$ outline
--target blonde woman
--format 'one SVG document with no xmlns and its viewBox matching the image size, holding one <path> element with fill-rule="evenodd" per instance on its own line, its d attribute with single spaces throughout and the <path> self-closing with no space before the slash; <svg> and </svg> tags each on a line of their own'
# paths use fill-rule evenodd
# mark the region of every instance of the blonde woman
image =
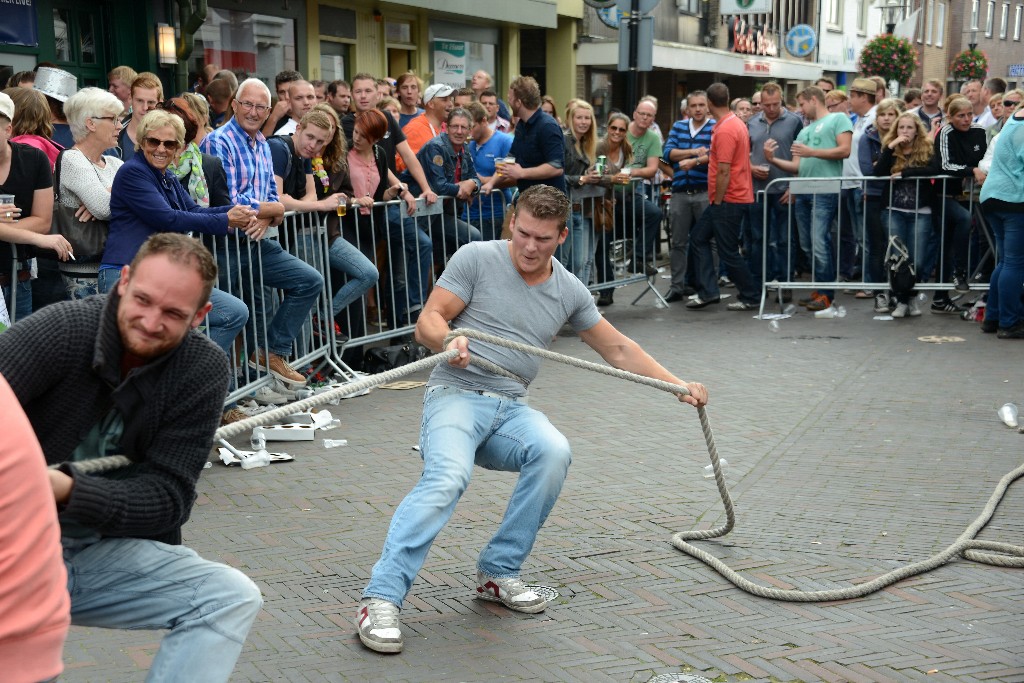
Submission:
<svg viewBox="0 0 1024 683">
<path fill-rule="evenodd" d="M 632 148 L 626 137 L 630 121 L 629 117 L 621 113 L 612 113 L 607 123 L 606 135 L 597 143 L 595 151 L 598 157 L 605 156 L 605 163 L 599 184 L 608 189 L 607 196 L 611 198 L 614 194 L 610 188 L 616 184 L 622 185 L 631 182 L 628 166 L 632 161 Z M 614 268 L 611 260 L 611 242 L 614 238 L 614 231 L 610 228 L 605 232 L 598 234 L 595 259 L 597 283 L 612 282 L 615 278 Z M 597 305 L 606 306 L 613 304 L 613 288 L 600 289 Z"/>
<path fill-rule="evenodd" d="M 888 191 L 890 183 L 878 181 L 866 181 L 864 191 L 864 215 L 867 247 L 866 272 L 866 280 L 872 282 L 884 281 L 885 277 L 883 266 L 887 245 L 886 230 L 882 219 L 883 197 Z M 861 174 L 865 176 L 874 176 L 874 166 L 881 156 L 883 146 L 881 141 L 891 128 L 897 117 L 903 112 L 904 102 L 894 98 L 887 98 L 877 104 L 875 120 L 868 127 L 860 138 L 857 158 Z M 876 302 L 875 311 L 881 313 L 889 312 L 889 296 L 881 291 L 875 294 L 868 290 L 861 290 L 856 293 L 856 298 L 870 298 L 875 295 Z"/>
<path fill-rule="evenodd" d="M 906 244 L 914 263 L 918 280 L 925 281 L 934 264 L 937 242 L 933 226 L 931 205 L 934 200 L 932 182 L 915 178 L 932 174 L 933 143 L 923 122 L 915 112 L 901 113 L 882 139 L 882 153 L 874 168 L 874 175 L 893 177 L 892 187 L 881 197 L 887 209 L 882 216 L 889 233 L 897 236 Z M 920 316 L 917 297 L 898 294 L 893 317 Z"/>
<path fill-rule="evenodd" d="M 593 229 L 590 218 L 584 216 L 584 204 L 590 204 L 605 193 L 599 185 L 601 176 L 595 167 L 597 140 L 594 110 L 587 101 L 575 100 L 573 106 L 566 112 L 568 129 L 565 138 L 565 176 L 572 203 L 572 211 L 569 237 L 559 249 L 558 257 L 563 264 L 587 286 L 593 265 Z"/>
</svg>

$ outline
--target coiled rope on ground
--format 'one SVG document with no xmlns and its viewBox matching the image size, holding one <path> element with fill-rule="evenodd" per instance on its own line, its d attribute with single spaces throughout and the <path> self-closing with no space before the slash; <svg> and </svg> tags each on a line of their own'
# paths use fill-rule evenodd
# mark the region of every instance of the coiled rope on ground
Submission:
<svg viewBox="0 0 1024 683">
<path fill-rule="evenodd" d="M 673 546 L 708 565 L 741 590 L 757 596 L 780 601 L 809 602 L 835 601 L 862 597 L 905 579 L 937 568 L 960 556 L 973 561 L 996 566 L 1017 568 L 1024 567 L 1024 546 L 976 539 L 977 534 L 987 525 L 1012 482 L 1024 475 L 1024 464 L 1003 476 L 992 493 L 983 511 L 948 548 L 926 559 L 886 573 L 870 581 L 853 586 L 826 590 L 806 591 L 765 586 L 746 579 L 718 558 L 688 541 L 718 538 L 727 535 L 735 526 L 735 509 L 725 481 L 706 408 L 698 406 L 697 411 L 718 489 L 726 514 L 726 524 L 712 529 L 678 532 L 670 538 Z M 457 357 L 458 350 L 449 350 L 397 368 L 363 378 L 285 406 L 279 407 L 219 428 L 214 435 L 215 439 L 228 439 L 254 427 L 270 424 L 289 415 L 323 405 L 333 400 L 385 384 Z M 613 377 L 630 381 L 674 394 L 688 394 L 685 387 L 468 329 L 455 329 L 444 340 L 444 348 L 456 337 L 463 336 Z M 132 463 L 122 455 L 72 463 L 75 470 L 84 473 L 93 473 L 125 466 Z M 471 356 L 471 362 L 489 371 L 522 382 L 521 378 L 477 356 Z"/>
</svg>

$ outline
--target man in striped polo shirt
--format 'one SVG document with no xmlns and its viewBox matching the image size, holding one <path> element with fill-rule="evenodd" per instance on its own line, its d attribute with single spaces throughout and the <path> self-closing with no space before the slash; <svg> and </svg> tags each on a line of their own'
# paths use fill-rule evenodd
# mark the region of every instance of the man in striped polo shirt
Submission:
<svg viewBox="0 0 1024 683">
<path fill-rule="evenodd" d="M 708 205 L 708 164 L 712 131 L 716 121 L 709 116 L 706 92 L 697 89 L 684 100 L 682 108 L 683 119 L 674 123 L 663 149 L 663 160 L 670 164 L 674 170 L 670 208 L 670 254 L 671 284 L 665 298 L 669 302 L 680 301 L 696 291 L 696 273 L 692 253 L 688 246 L 690 232 Z"/>
</svg>

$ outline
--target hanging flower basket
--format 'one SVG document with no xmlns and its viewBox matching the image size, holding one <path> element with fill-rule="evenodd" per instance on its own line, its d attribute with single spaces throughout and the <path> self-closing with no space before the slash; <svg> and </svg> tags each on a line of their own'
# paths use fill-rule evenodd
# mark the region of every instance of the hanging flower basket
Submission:
<svg viewBox="0 0 1024 683">
<path fill-rule="evenodd" d="M 895 37 L 891 34 L 881 34 L 867 42 L 861 49 L 859 61 L 859 68 L 867 76 L 880 76 L 888 82 L 895 81 L 901 85 L 908 84 L 918 63 L 918 54 L 916 49 L 909 40 Z"/>
<path fill-rule="evenodd" d="M 987 56 L 981 51 L 977 49 L 968 49 L 958 54 L 951 63 L 951 73 L 956 81 L 965 81 L 974 79 L 983 80 L 987 77 L 988 69 L 988 63 Z"/>
</svg>

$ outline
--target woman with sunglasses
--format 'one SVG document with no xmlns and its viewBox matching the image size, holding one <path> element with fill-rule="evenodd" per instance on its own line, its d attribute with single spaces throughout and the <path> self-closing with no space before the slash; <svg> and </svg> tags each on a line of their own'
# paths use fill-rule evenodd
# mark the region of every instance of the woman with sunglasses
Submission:
<svg viewBox="0 0 1024 683">
<path fill-rule="evenodd" d="M 185 129 L 181 118 L 165 110 L 151 110 L 140 122 L 137 133 L 136 154 L 117 171 L 111 191 L 111 214 L 108 237 L 98 276 L 99 292 L 108 292 L 118 281 L 122 267 L 130 262 L 141 245 L 151 234 L 159 232 L 196 232 L 225 236 L 231 229 L 248 229 L 255 221 L 255 213 L 248 205 L 199 207 L 169 169 L 184 146 Z"/>
<path fill-rule="evenodd" d="M 607 188 L 617 185 L 623 185 L 631 182 L 627 167 L 632 160 L 632 149 L 626 137 L 630 120 L 624 113 L 614 113 L 609 116 L 606 135 L 598 141 L 595 152 L 599 159 L 602 155 L 606 159 L 600 184 Z M 614 238 L 613 231 L 599 233 L 596 246 L 597 254 L 595 261 L 597 272 L 597 283 L 605 283 L 615 280 L 615 273 L 611 258 L 611 242 Z M 607 306 L 613 304 L 613 288 L 599 290 L 598 306 Z M 606 196 L 611 197 L 616 193 L 609 189 Z M 623 197 L 620 191 L 618 198 Z"/>
</svg>

